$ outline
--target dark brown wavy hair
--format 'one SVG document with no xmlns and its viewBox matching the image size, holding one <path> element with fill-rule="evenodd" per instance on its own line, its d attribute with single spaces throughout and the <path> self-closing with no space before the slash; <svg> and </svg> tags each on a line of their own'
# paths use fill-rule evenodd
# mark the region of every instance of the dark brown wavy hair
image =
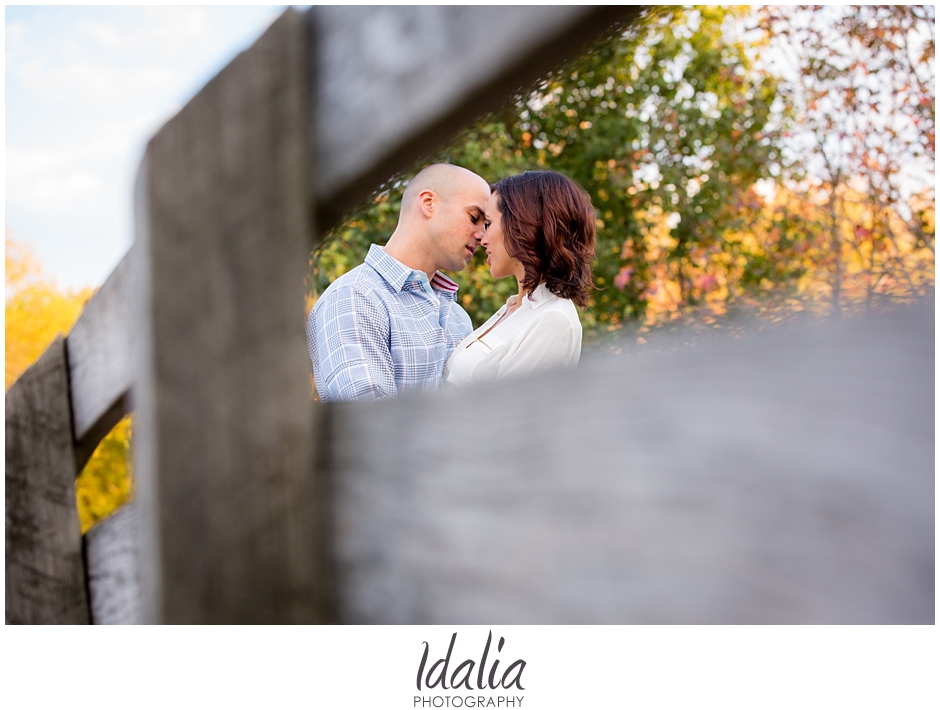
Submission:
<svg viewBox="0 0 940 710">
<path fill-rule="evenodd" d="M 543 282 L 554 295 L 571 300 L 583 309 L 587 305 L 590 289 L 594 287 L 591 274 L 591 264 L 595 256 L 596 224 L 595 214 L 589 195 L 567 176 L 551 171 L 527 171 L 518 175 L 505 178 L 492 186 L 501 214 L 501 227 L 507 254 L 523 263 L 525 274 L 522 288 L 530 293 Z"/>
</svg>

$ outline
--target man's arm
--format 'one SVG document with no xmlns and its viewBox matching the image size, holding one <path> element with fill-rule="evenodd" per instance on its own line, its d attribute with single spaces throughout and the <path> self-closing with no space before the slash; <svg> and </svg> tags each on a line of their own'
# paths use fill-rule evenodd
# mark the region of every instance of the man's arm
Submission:
<svg viewBox="0 0 940 710">
<path fill-rule="evenodd" d="M 312 360 L 317 389 L 322 400 L 329 401 L 342 400 L 379 399 L 397 394 L 393 363 L 390 352 L 389 321 L 387 312 L 380 302 L 352 286 L 345 286 L 327 293 L 317 302 L 308 319 L 307 328 L 308 349 Z"/>
</svg>

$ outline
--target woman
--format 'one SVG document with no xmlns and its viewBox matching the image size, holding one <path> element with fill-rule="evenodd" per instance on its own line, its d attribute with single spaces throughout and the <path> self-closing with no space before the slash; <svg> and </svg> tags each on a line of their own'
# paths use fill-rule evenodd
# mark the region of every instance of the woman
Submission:
<svg viewBox="0 0 940 710">
<path fill-rule="evenodd" d="M 445 382 L 463 385 L 523 374 L 552 367 L 576 365 L 580 355 L 582 332 L 576 306 L 587 306 L 596 236 L 595 215 L 589 196 L 568 177 L 551 171 L 528 171 L 502 180 L 494 186 L 486 210 L 486 231 L 481 243 L 487 253 L 487 262 L 494 278 L 516 277 L 519 291 L 487 321 L 459 344 L 449 359 L 444 371 Z"/>
</svg>

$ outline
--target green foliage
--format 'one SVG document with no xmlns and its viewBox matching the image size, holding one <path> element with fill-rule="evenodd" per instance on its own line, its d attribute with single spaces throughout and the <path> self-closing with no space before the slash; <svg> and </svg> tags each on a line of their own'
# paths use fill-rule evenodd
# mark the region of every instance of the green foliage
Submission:
<svg viewBox="0 0 940 710">
<path fill-rule="evenodd" d="M 848 184 L 861 170 L 876 178 L 867 153 L 837 180 L 817 176 L 812 192 L 796 186 L 821 159 L 799 151 L 797 118 L 816 108 L 793 88 L 799 78 L 778 76 L 767 60 L 771 43 L 787 37 L 787 18 L 742 7 L 669 7 L 648 11 L 642 20 L 602 43 L 464 131 L 446 147 L 422 161 L 460 164 L 493 182 L 526 169 L 552 169 L 572 177 L 590 193 L 599 221 L 594 279 L 598 288 L 582 317 L 587 343 L 628 324 L 638 334 L 662 324 L 695 317 L 707 325 L 731 311 L 758 313 L 777 320 L 782 312 L 820 306 L 842 289 L 867 289 L 867 296 L 920 297 L 933 287 L 933 192 L 906 208 L 910 216 L 900 223 L 896 217 L 905 211 L 897 195 L 883 190 L 882 204 L 860 212 Z M 331 280 L 362 261 L 371 242 L 384 243 L 395 227 L 402 191 L 413 171 L 391 180 L 372 200 L 333 231 L 311 263 L 311 301 Z M 933 151 L 932 40 L 916 62 L 917 71 L 902 67 L 883 52 L 905 51 L 900 39 L 915 24 L 933 23 L 933 12 L 898 11 L 896 27 L 865 32 L 859 21 L 837 26 L 882 53 L 870 61 L 873 69 L 887 66 L 899 77 L 912 121 L 923 129 L 920 152 Z M 477 326 L 497 309 L 517 288 L 512 279 L 492 280 L 481 252 L 455 278 L 461 286 L 460 299 Z M 830 13 L 802 9 L 793 26 L 828 27 Z M 904 163 L 908 144 L 897 141 L 892 165 Z M 824 71 L 815 65 L 800 75 L 822 82 Z M 840 203 L 822 211 L 820 199 L 826 195 L 839 197 Z M 833 65 L 837 42 L 819 43 Z M 814 63 L 813 53 L 796 51 L 796 62 Z M 864 15 L 880 18 L 895 11 L 879 9 Z M 825 80 L 844 82 L 845 71 Z M 885 51 L 884 37 L 898 43 Z M 853 84 L 840 90 L 855 97 Z M 832 273 L 840 279 L 834 292 Z M 865 77 L 866 67 L 852 68 Z"/>
<path fill-rule="evenodd" d="M 531 133 L 540 163 L 573 177 L 590 192 L 599 216 L 597 283 L 604 288 L 590 310 L 591 322 L 604 323 L 643 316 L 647 308 L 650 259 L 647 238 L 652 225 L 671 214 L 673 243 L 664 257 L 672 263 L 684 298 L 692 291 L 689 268 L 701 251 L 714 248 L 721 235 L 719 224 L 730 199 L 767 174 L 767 167 L 777 153 L 767 134 L 775 92 L 773 79 L 751 72 L 745 44 L 729 40 L 722 30 L 730 10 L 710 7 L 690 12 L 677 7 L 659 15 L 633 33 L 595 49 L 530 100 L 519 127 Z M 546 104 L 539 112 L 534 111 L 539 102 Z"/>
<path fill-rule="evenodd" d="M 725 31 L 727 18 L 741 16 L 742 10 L 712 7 L 689 10 L 676 7 L 648 15 L 643 22 L 592 48 L 589 52 L 495 114 L 486 117 L 425 162 L 444 161 L 465 166 L 492 181 L 528 169 L 550 169 L 567 174 L 589 191 L 598 215 L 598 242 L 595 281 L 599 288 L 582 318 L 587 329 L 610 326 L 645 314 L 648 300 L 650 254 L 645 241 L 651 224 L 672 216 L 674 244 L 667 255 L 688 295 L 692 294 L 689 267 L 703 249 L 715 249 L 722 231 L 716 228 L 730 199 L 766 175 L 777 154 L 770 127 L 777 83 L 771 76 L 754 73 L 749 53 L 756 46 L 754 37 L 733 39 Z M 310 290 L 318 294 L 332 280 L 362 260 L 371 242 L 383 243 L 394 228 L 402 190 L 411 173 L 391 182 L 374 200 L 335 229 L 314 260 Z M 495 311 L 516 288 L 510 279 L 494 283 L 480 253 L 456 279 L 461 287 L 461 301 L 477 325 Z"/>
</svg>

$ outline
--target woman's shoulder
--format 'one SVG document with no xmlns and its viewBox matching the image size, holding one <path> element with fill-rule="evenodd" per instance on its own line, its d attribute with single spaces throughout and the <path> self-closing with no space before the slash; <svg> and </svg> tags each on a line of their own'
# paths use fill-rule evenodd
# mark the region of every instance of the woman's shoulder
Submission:
<svg viewBox="0 0 940 710">
<path fill-rule="evenodd" d="M 577 310 L 573 303 L 564 299 L 559 299 L 562 303 L 556 303 L 542 309 L 536 316 L 540 327 L 563 330 L 580 333 L 582 329 Z"/>
<path fill-rule="evenodd" d="M 553 337 L 560 337 L 567 341 L 580 340 L 582 328 L 576 307 L 566 299 L 555 298 L 550 301 L 545 302 L 541 307 L 533 309 L 528 315 L 528 321 L 516 337 L 521 340 L 527 340 L 533 337 L 537 339 L 550 333 Z"/>
<path fill-rule="evenodd" d="M 563 315 L 569 319 L 579 323 L 580 319 L 578 313 L 578 308 L 572 300 L 552 294 L 544 283 L 535 290 L 535 312 L 543 314 L 543 317 L 557 318 L 559 316 L 550 314 L 559 314 Z"/>
</svg>

